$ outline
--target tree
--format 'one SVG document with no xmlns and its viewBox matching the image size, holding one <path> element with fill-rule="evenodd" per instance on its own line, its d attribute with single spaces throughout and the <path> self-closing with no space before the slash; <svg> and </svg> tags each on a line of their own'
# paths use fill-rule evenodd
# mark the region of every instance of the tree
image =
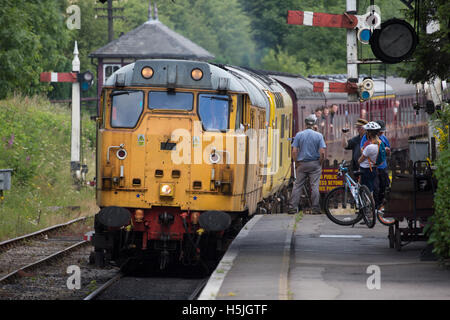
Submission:
<svg viewBox="0 0 450 320">
<path fill-rule="evenodd" d="M 443 0 L 423 0 L 420 2 L 419 23 L 419 43 L 413 55 L 414 61 L 407 64 L 401 69 L 403 75 L 410 82 L 416 83 L 429 81 L 438 77 L 441 79 L 448 79 L 450 75 L 450 2 Z M 439 30 L 428 35 L 426 31 L 428 25 L 433 22 L 439 25 Z M 409 18 L 413 16 L 414 12 L 408 12 Z"/>
<path fill-rule="evenodd" d="M 42 71 L 49 71 L 64 67 L 70 62 L 64 54 L 70 38 L 61 13 L 66 1 L 61 2 L 52 0 L 16 0 L 4 0 L 0 8 L 0 51 L 0 99 L 17 91 L 27 94 L 34 94 L 51 90 L 50 85 L 39 83 L 39 76 Z"/>
</svg>

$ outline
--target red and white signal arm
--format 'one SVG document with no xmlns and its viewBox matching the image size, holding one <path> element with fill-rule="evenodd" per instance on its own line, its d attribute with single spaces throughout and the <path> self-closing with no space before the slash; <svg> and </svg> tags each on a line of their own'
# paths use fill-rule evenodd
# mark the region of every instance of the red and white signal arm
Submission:
<svg viewBox="0 0 450 320">
<path fill-rule="evenodd" d="M 77 73 L 67 73 L 47 72 L 42 72 L 40 75 L 40 81 L 43 82 L 77 82 Z"/>
<path fill-rule="evenodd" d="M 322 92 L 326 93 L 331 92 L 351 93 L 355 93 L 358 91 L 358 87 L 356 83 L 348 82 L 330 82 L 324 81 L 326 82 L 313 82 L 313 92 Z"/>
<path fill-rule="evenodd" d="M 308 11 L 288 10 L 287 23 L 290 24 L 312 26 L 328 27 L 341 28 L 354 29 L 358 24 L 358 18 L 356 15 L 346 14 L 332 14 Z"/>
</svg>

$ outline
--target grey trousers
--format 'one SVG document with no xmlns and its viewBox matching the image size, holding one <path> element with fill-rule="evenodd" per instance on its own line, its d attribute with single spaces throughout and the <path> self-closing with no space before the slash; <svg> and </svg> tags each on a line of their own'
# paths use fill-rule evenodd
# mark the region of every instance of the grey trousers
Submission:
<svg viewBox="0 0 450 320">
<path fill-rule="evenodd" d="M 293 208 L 297 208 L 298 206 L 301 194 L 301 189 L 305 182 L 307 176 L 309 176 L 311 187 L 311 200 L 313 208 L 319 210 L 320 206 L 319 199 L 320 201 L 319 187 L 319 183 L 322 170 L 319 159 L 318 161 L 301 162 L 296 169 L 296 179 L 294 184 L 290 201 L 290 206 Z"/>
</svg>

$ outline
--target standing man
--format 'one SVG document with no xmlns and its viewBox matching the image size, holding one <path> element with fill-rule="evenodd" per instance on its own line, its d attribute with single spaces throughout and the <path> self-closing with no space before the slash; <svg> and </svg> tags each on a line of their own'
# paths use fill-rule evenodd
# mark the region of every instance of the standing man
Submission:
<svg viewBox="0 0 450 320">
<path fill-rule="evenodd" d="M 288 214 L 293 214 L 297 213 L 301 189 L 305 182 L 306 177 L 309 177 L 311 188 L 311 200 L 313 208 L 312 209 L 313 214 L 320 214 L 319 193 L 319 182 L 322 170 L 322 163 L 324 159 L 326 145 L 322 134 L 313 130 L 313 127 L 316 123 L 317 119 L 315 115 L 310 115 L 305 120 L 306 130 L 297 133 L 292 144 L 293 149 L 292 156 L 296 161 L 296 177 L 290 201 Z"/>
<path fill-rule="evenodd" d="M 358 134 L 351 139 L 347 140 L 347 133 L 342 134 L 342 147 L 347 150 L 352 150 L 352 172 L 359 171 L 359 165 L 358 160 L 361 155 L 361 150 L 360 143 L 365 133 L 363 126 L 368 123 L 366 120 L 361 118 L 362 119 L 358 119 L 355 125 Z"/>
</svg>

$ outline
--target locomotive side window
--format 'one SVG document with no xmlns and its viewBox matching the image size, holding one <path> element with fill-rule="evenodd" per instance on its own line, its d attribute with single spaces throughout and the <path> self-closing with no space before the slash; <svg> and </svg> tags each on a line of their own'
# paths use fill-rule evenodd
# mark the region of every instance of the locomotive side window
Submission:
<svg viewBox="0 0 450 320">
<path fill-rule="evenodd" d="M 207 131 L 210 130 L 218 130 L 223 131 L 228 128 L 229 106 L 230 98 L 226 95 L 200 94 L 198 100 L 198 113 L 204 129 Z"/>
<path fill-rule="evenodd" d="M 235 126 L 235 130 L 239 130 L 242 128 L 243 128 L 244 123 L 243 118 L 243 96 L 241 95 L 240 94 L 237 98 L 237 104 L 236 117 Z"/>
<path fill-rule="evenodd" d="M 150 91 L 148 96 L 149 100 L 148 104 L 150 109 L 167 110 L 180 110 L 191 111 L 193 108 L 193 94 L 185 92 L 178 92 L 156 91 Z"/>
<path fill-rule="evenodd" d="M 111 104 L 112 108 L 111 113 L 111 126 L 117 128 L 131 128 L 135 127 L 138 121 L 143 110 L 143 101 L 144 95 L 142 91 L 114 91 L 111 95 Z"/>
</svg>

